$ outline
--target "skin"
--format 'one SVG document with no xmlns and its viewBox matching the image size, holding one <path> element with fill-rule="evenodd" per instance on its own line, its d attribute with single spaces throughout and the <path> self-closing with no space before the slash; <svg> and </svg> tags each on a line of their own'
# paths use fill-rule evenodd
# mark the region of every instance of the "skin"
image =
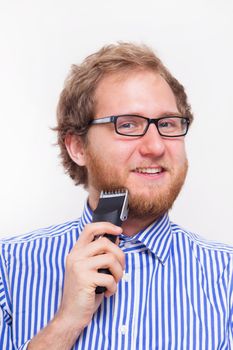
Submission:
<svg viewBox="0 0 233 350">
<path fill-rule="evenodd" d="M 170 209 L 183 184 L 187 169 L 187 162 L 183 137 L 177 138 L 164 138 L 159 135 L 155 125 L 151 125 L 144 137 L 125 137 L 115 133 L 113 124 L 93 125 L 88 132 L 88 144 L 86 148 L 76 137 L 71 137 L 66 141 L 71 157 L 77 164 L 88 167 L 88 175 L 89 204 L 94 209 L 97 205 L 101 189 L 128 188 L 130 196 L 130 215 L 128 220 L 123 224 L 124 234 L 133 235 Z M 151 118 L 156 118 L 166 115 L 180 115 L 176 103 L 175 97 L 170 87 L 160 75 L 149 71 L 138 71 L 125 75 L 111 75 L 104 78 L 97 87 L 95 98 L 97 102 L 96 111 L 96 118 L 113 115 L 128 114 L 136 114 Z M 159 168 L 163 170 L 158 174 L 138 173 L 139 168 L 147 168 L 152 169 Z"/>
<path fill-rule="evenodd" d="M 114 126 L 110 125 L 96 125 L 91 127 L 88 132 L 88 142 L 86 147 L 78 137 L 68 136 L 66 140 L 66 147 L 71 157 L 78 165 L 88 167 L 88 181 L 89 203 L 93 210 L 97 205 L 103 179 L 106 186 L 110 186 L 114 183 L 119 186 L 128 188 L 130 195 L 131 202 L 142 203 L 141 210 L 145 209 L 144 214 L 139 217 L 139 212 L 131 203 L 132 214 L 123 225 L 124 234 L 132 235 L 147 226 L 163 212 L 168 210 L 178 193 L 173 194 L 173 187 L 178 186 L 176 192 L 179 192 L 185 178 L 187 167 L 184 138 L 165 139 L 160 136 L 155 126 L 151 125 L 143 137 L 129 139 L 114 132 Z M 109 297 L 117 291 L 117 284 L 122 277 L 124 269 L 124 255 L 120 248 L 105 238 L 98 239 L 93 241 L 94 237 L 104 232 L 116 235 L 122 234 L 122 229 L 109 223 L 104 222 L 87 225 L 67 258 L 63 298 L 59 309 L 53 320 L 36 336 L 32 339 L 29 345 L 28 350 L 50 349 L 63 350 L 71 348 L 84 328 L 89 324 L 94 313 L 102 301 L 104 296 L 95 294 L 96 285 L 106 286 L 105 296 Z M 171 89 L 161 76 L 149 71 L 136 71 L 125 76 L 109 75 L 100 82 L 95 94 L 96 106 L 96 118 L 112 115 L 129 113 L 141 115 L 150 118 L 155 118 L 168 114 L 179 115 L 174 95 Z M 146 216 L 148 203 L 156 203 L 166 197 L 162 210 L 152 208 Z M 163 169 L 159 174 L 138 173 L 138 168 Z M 106 275 L 98 273 L 97 269 L 108 267 L 113 275 Z"/>
</svg>

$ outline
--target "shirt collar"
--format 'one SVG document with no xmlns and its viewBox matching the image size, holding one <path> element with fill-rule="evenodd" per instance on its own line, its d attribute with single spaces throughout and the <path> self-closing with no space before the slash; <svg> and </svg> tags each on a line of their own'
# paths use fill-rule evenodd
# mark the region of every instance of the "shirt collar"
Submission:
<svg viewBox="0 0 233 350">
<path fill-rule="evenodd" d="M 155 221 L 149 226 L 142 230 L 133 237 L 140 242 L 142 242 L 164 265 L 169 255 L 172 243 L 172 239 L 173 235 L 172 234 L 171 223 L 169 218 L 167 213 Z"/>
<path fill-rule="evenodd" d="M 171 223 L 167 213 L 162 216 L 162 217 L 155 221 L 149 226 L 139 232 L 134 236 L 130 238 L 130 241 L 138 242 L 136 241 L 143 243 L 164 265 L 169 255 L 172 242 L 172 234 Z M 82 215 L 80 219 L 79 227 L 81 232 L 84 229 L 85 225 L 92 222 L 92 217 L 93 213 L 89 206 L 87 201 L 86 201 Z"/>
<path fill-rule="evenodd" d="M 88 224 L 92 222 L 92 217 L 93 213 L 88 204 L 88 203 L 87 199 L 84 206 L 84 208 L 81 218 L 80 216 L 80 221 L 79 226 L 80 232 L 83 231 L 84 228 L 86 224 Z"/>
</svg>

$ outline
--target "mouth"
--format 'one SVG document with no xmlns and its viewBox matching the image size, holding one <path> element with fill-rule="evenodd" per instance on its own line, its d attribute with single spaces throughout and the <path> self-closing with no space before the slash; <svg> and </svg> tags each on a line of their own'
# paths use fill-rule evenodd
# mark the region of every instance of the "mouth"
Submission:
<svg viewBox="0 0 233 350">
<path fill-rule="evenodd" d="M 157 175 L 162 173 L 166 170 L 164 168 L 160 167 L 138 167 L 132 171 L 139 174 L 153 175 Z"/>
</svg>

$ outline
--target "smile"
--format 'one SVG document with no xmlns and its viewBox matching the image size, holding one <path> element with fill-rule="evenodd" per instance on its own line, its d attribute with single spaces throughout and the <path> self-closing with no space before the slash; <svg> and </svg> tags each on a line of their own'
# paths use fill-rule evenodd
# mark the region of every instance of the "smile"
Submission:
<svg viewBox="0 0 233 350">
<path fill-rule="evenodd" d="M 136 168 L 134 171 L 134 172 L 144 174 L 158 174 L 162 172 L 164 170 L 160 167 L 155 167 L 157 168 Z"/>
</svg>

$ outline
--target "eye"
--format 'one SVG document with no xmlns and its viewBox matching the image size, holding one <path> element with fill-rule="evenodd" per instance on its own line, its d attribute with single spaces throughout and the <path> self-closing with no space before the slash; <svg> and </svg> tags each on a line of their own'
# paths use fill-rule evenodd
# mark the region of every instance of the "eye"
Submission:
<svg viewBox="0 0 233 350">
<path fill-rule="evenodd" d="M 119 117 L 117 121 L 117 126 L 118 130 L 129 132 L 136 130 L 139 128 L 140 128 L 140 124 L 142 123 L 141 119 L 139 117 L 129 116 L 121 116 L 123 117 Z"/>
<path fill-rule="evenodd" d="M 169 122 L 162 122 L 158 125 L 163 128 L 170 126 L 168 124 L 168 123 Z"/>
<path fill-rule="evenodd" d="M 133 122 L 125 122 L 123 123 L 124 122 L 118 124 L 118 129 L 131 129 L 136 127 L 136 124 Z"/>
<path fill-rule="evenodd" d="M 144 130 L 146 121 L 145 118 L 143 118 L 139 116 L 126 115 L 124 116 L 120 116 L 118 117 L 116 126 L 119 133 L 125 135 L 134 135 L 141 134 L 143 131 Z"/>
<path fill-rule="evenodd" d="M 159 128 L 164 129 L 170 129 L 177 128 L 179 124 L 177 120 L 178 119 L 168 119 L 164 120 L 161 120 L 159 123 Z"/>
<path fill-rule="evenodd" d="M 172 124 L 168 122 L 162 122 L 159 124 L 159 128 L 160 128 L 163 129 L 161 128 L 166 129 L 172 127 Z"/>
</svg>

